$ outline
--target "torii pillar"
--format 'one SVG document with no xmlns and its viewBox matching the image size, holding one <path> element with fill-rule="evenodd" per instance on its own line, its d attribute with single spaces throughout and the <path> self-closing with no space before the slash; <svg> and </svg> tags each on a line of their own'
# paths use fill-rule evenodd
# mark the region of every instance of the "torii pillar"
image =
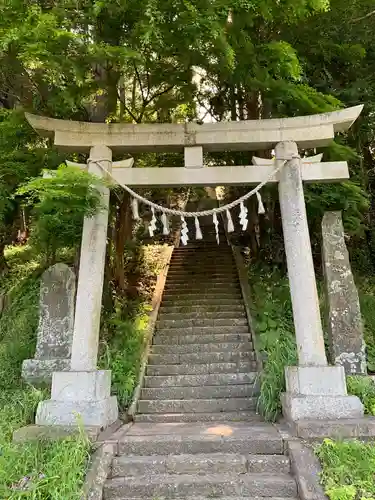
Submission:
<svg viewBox="0 0 375 500">
<path fill-rule="evenodd" d="M 309 231 L 303 190 L 302 167 L 303 162 L 299 156 L 297 144 L 292 141 L 282 141 L 275 146 L 275 154 L 278 164 L 286 162 L 279 175 L 279 198 L 292 305 L 299 366 L 285 367 L 286 391 L 282 397 L 283 414 L 290 421 L 321 419 L 355 418 L 363 416 L 363 406 L 358 397 L 348 395 L 344 368 L 340 366 L 328 366 L 325 348 Z M 255 164 L 261 164 L 262 160 L 254 157 Z"/>
</svg>

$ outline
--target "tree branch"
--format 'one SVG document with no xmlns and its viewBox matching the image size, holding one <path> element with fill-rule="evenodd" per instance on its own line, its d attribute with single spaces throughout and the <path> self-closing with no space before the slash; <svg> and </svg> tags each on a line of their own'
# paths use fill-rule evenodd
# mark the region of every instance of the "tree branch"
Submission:
<svg viewBox="0 0 375 500">
<path fill-rule="evenodd" d="M 174 87 L 174 85 L 170 85 L 170 86 L 163 90 L 155 93 L 150 98 L 145 101 L 145 105 L 147 106 L 149 104 L 155 99 L 160 96 L 165 94 L 172 90 Z"/>
<path fill-rule="evenodd" d="M 352 22 L 358 22 L 365 19 L 370 17 L 374 15 L 375 15 L 375 10 L 374 10 L 370 12 L 365 15 L 358 18 L 353 19 Z"/>
<path fill-rule="evenodd" d="M 140 76 L 139 72 L 135 63 L 134 64 L 133 62 L 136 75 L 139 85 L 141 93 L 143 103 L 145 103 L 146 97 L 145 99 L 143 87 Z"/>
<path fill-rule="evenodd" d="M 130 110 L 126 104 L 124 98 L 123 100 L 117 88 L 117 95 L 119 100 L 122 104 L 124 108 L 124 109 L 136 123 L 140 123 L 141 119 L 142 118 L 137 118 L 135 114 Z"/>
</svg>

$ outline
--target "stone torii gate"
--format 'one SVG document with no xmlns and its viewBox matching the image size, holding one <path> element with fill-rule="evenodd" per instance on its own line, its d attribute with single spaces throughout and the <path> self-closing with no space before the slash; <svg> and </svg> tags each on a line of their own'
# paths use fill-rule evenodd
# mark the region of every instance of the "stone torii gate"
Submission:
<svg viewBox="0 0 375 500">
<path fill-rule="evenodd" d="M 62 151 L 89 153 L 88 171 L 102 177 L 105 173 L 97 161 L 120 183 L 129 186 L 205 186 L 258 184 L 272 174 L 276 166 L 271 160 L 254 158 L 251 166 L 203 167 L 203 151 L 214 151 L 275 149 L 276 165 L 286 163 L 271 182 L 278 182 L 282 221 L 298 353 L 298 367 L 286 367 L 287 390 L 283 397 L 283 414 L 291 420 L 318 418 L 326 419 L 359 417 L 363 415 L 363 408 L 358 398 L 347 395 L 344 368 L 340 366 L 328 366 L 325 350 L 302 182 L 333 182 L 349 178 L 347 162 L 321 162 L 321 156 L 300 159 L 298 149 L 314 148 L 328 145 L 336 132 L 346 132 L 359 115 L 362 105 L 335 112 L 303 117 L 207 124 L 105 124 L 67 121 L 26 114 L 28 121 L 41 136 L 54 138 L 54 144 Z M 53 373 L 51 399 L 39 403 L 35 422 L 40 425 L 76 425 L 76 413 L 80 414 L 84 425 L 105 427 L 116 421 L 118 414 L 116 397 L 110 396 L 111 371 L 97 370 L 98 345 L 108 218 L 109 190 L 103 187 L 102 196 L 105 209 L 93 217 L 84 220 L 71 361 L 71 371 Z M 185 168 L 132 168 L 133 161 L 112 162 L 112 153 L 133 153 L 148 151 L 185 151 Z"/>
</svg>

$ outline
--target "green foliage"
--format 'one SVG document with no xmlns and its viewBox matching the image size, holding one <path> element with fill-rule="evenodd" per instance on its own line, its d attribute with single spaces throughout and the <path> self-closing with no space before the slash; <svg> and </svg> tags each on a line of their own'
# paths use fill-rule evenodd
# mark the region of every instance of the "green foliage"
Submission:
<svg viewBox="0 0 375 500">
<path fill-rule="evenodd" d="M 99 364 L 101 368 L 112 370 L 112 392 L 117 396 L 120 409 L 125 410 L 130 405 L 134 390 L 138 382 L 141 359 L 145 346 L 145 337 L 147 326 L 147 316 L 138 312 L 135 319 L 121 319 L 122 311 L 121 309 L 106 321 L 103 341 L 101 343 Z"/>
<path fill-rule="evenodd" d="M 357 278 L 357 283 L 359 294 L 362 317 L 364 324 L 364 335 L 367 348 L 367 360 L 368 370 L 373 373 L 375 373 L 375 284 L 373 279 L 368 273 L 366 277 L 362 275 Z"/>
<path fill-rule="evenodd" d="M 366 228 L 365 215 L 369 207 L 369 201 L 367 195 L 361 187 L 353 182 L 348 181 L 337 184 L 326 185 L 322 184 L 310 184 L 306 190 L 306 202 L 309 218 L 320 221 L 326 211 L 330 211 L 334 210 L 343 212 L 343 220 L 344 226 L 350 236 L 363 236 Z"/>
<path fill-rule="evenodd" d="M 46 254 L 49 260 L 53 260 L 57 250 L 64 247 L 75 247 L 80 241 L 84 216 L 92 216 L 101 209 L 100 190 L 103 185 L 102 179 L 74 167 L 60 166 L 57 171 L 49 172 L 48 177 L 40 177 L 32 179 L 17 190 L 17 194 L 26 198 L 27 202 L 33 209 L 33 217 L 31 237 L 30 243 Z"/>
<path fill-rule="evenodd" d="M 24 498 L 43 500 L 49 498 L 64 500 L 68 498 L 80 500 L 82 492 L 82 486 L 89 456 L 90 443 L 83 433 L 58 441 L 42 441 L 17 444 L 12 442 L 12 432 L 18 428 L 33 423 L 36 407 L 39 401 L 46 398 L 48 394 L 20 385 L 17 389 L 7 390 L 0 389 L 0 497 L 14 500 Z"/>
<path fill-rule="evenodd" d="M 22 361 L 31 357 L 35 349 L 36 335 L 38 320 L 39 286 L 39 279 L 31 274 L 19 282 L 10 290 L 10 304 L 0 318 L 0 391 L 19 387 Z"/>
<path fill-rule="evenodd" d="M 364 406 L 365 412 L 367 414 L 375 416 L 375 383 L 373 379 L 369 377 L 359 376 L 351 376 L 347 378 L 347 386 L 349 394 L 355 395 L 360 399 Z"/>
<path fill-rule="evenodd" d="M 42 441 L 18 444 L 12 442 L 13 431 L 20 427 L 34 423 L 35 412 L 38 402 L 49 397 L 45 391 L 34 389 L 26 385 L 21 379 L 21 366 L 24 359 L 32 357 L 34 353 L 38 318 L 38 311 L 40 262 L 28 248 L 21 248 L 10 252 L 9 259 L 13 266 L 2 283 L 2 288 L 8 292 L 11 301 L 0 318 L 0 493 L 0 497 L 15 500 L 26 498 L 37 500 L 44 500 L 48 498 L 59 500 L 73 499 L 80 500 L 82 493 L 82 486 L 89 455 L 90 444 L 83 434 L 59 441 L 53 442 Z M 24 253 L 28 255 L 26 261 Z"/>
<path fill-rule="evenodd" d="M 277 269 L 270 269 L 252 266 L 248 272 L 253 294 L 253 310 L 256 331 L 259 336 L 259 346 L 265 358 L 260 381 L 260 395 L 258 403 L 261 412 L 266 420 L 275 421 L 281 413 L 281 393 L 285 391 L 285 366 L 296 365 L 297 358 L 288 281 Z"/>
<path fill-rule="evenodd" d="M 374 474 L 375 466 L 375 447 L 373 442 L 368 444 L 354 440 L 346 442 L 335 442 L 330 439 L 325 439 L 323 443 L 316 449 L 316 453 L 321 462 L 323 471 L 321 476 L 325 491 L 330 500 L 363 500 L 368 499 L 372 500 L 375 496 L 375 478 Z"/>
</svg>

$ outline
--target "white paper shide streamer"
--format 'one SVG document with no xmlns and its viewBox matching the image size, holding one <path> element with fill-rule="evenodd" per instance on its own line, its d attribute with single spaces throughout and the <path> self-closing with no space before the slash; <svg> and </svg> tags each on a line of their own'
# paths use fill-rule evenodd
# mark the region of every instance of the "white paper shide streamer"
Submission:
<svg viewBox="0 0 375 500">
<path fill-rule="evenodd" d="M 169 235 L 170 231 L 169 225 L 169 221 L 167 215 L 164 213 L 162 213 L 161 219 L 163 227 L 163 235 Z"/>
<path fill-rule="evenodd" d="M 215 231 L 217 244 L 221 243 L 220 242 L 219 233 L 219 229 L 218 231 L 219 224 L 216 212 L 214 212 L 213 215 L 213 223 L 215 227 Z"/>
<path fill-rule="evenodd" d="M 234 226 L 232 218 L 229 210 L 226 210 L 227 224 L 227 229 L 228 233 L 234 232 Z"/>
<path fill-rule="evenodd" d="M 148 228 L 149 230 L 150 237 L 153 237 L 157 227 L 156 225 L 157 221 L 155 213 L 155 209 L 152 207 L 151 206 L 152 217 Z"/>
<path fill-rule="evenodd" d="M 202 231 L 201 230 L 198 217 L 195 217 L 195 222 L 196 236 L 196 240 L 200 240 L 203 239 Z"/>
<path fill-rule="evenodd" d="M 181 234 L 180 238 L 183 245 L 187 245 L 188 239 L 189 241 L 188 233 L 188 229 L 187 224 L 185 220 L 184 216 L 181 216 L 181 220 L 182 224 L 181 229 Z"/>
<path fill-rule="evenodd" d="M 140 220 L 139 212 L 138 201 L 136 198 L 132 198 L 131 204 L 132 206 L 132 211 L 133 219 L 136 220 Z"/>
<path fill-rule="evenodd" d="M 256 194 L 258 202 L 258 214 L 263 214 L 265 213 L 265 209 L 263 204 L 261 194 L 258 192 L 256 192 Z"/>
<path fill-rule="evenodd" d="M 243 232 L 244 231 L 247 229 L 248 223 L 247 215 L 248 211 L 247 207 L 245 206 L 243 202 L 241 202 L 240 205 L 240 211 L 239 220 L 242 227 Z"/>
</svg>

